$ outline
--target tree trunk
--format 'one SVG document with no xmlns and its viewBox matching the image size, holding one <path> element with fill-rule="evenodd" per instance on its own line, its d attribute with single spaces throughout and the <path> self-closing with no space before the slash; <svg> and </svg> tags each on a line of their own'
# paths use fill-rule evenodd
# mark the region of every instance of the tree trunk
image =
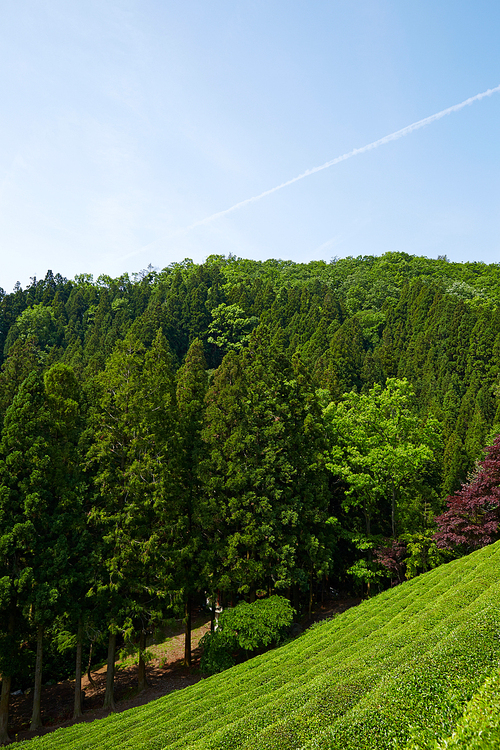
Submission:
<svg viewBox="0 0 500 750">
<path fill-rule="evenodd" d="M 8 712 L 10 696 L 11 682 L 12 679 L 10 675 L 2 675 L 2 687 L 0 699 L 0 745 L 5 745 L 10 742 L 10 738 L 8 734 Z"/>
<path fill-rule="evenodd" d="M 146 668 L 146 664 L 144 658 L 144 652 L 146 649 L 146 635 L 145 630 L 141 629 L 139 640 L 139 652 L 138 675 L 138 691 L 140 692 L 144 690 L 147 686 Z"/>
<path fill-rule="evenodd" d="M 365 502 L 364 509 L 366 532 L 367 536 L 370 536 L 371 532 L 371 516 L 366 503 Z"/>
<path fill-rule="evenodd" d="M 91 641 L 90 645 L 89 654 L 89 658 L 87 668 L 87 678 L 94 689 L 96 686 L 91 674 L 91 663 L 93 647 L 93 641 Z"/>
<path fill-rule="evenodd" d="M 110 632 L 108 644 L 107 670 L 106 675 L 106 687 L 103 708 L 111 711 L 115 711 L 114 694 L 114 677 L 115 665 L 116 643 L 116 633 L 112 633 Z"/>
<path fill-rule="evenodd" d="M 396 497 L 395 489 L 393 487 L 392 494 L 391 512 L 392 532 L 392 538 L 396 538 Z"/>
<path fill-rule="evenodd" d="M 211 609 L 211 625 L 210 629 L 212 634 L 215 630 L 215 624 L 216 608 L 215 595 L 212 600 Z"/>
<path fill-rule="evenodd" d="M 192 600 L 191 593 L 188 593 L 185 608 L 185 633 L 184 656 L 184 663 L 186 667 L 191 667 L 191 629 L 192 625 L 191 616 L 191 608 Z"/>
<path fill-rule="evenodd" d="M 2 675 L 2 686 L 0 700 L 0 745 L 8 744 L 10 740 L 8 733 L 8 715 L 10 695 L 12 677 L 9 675 Z M 11 638 L 14 634 L 15 618 L 12 609 L 9 616 L 8 630 L 8 634 Z"/>
<path fill-rule="evenodd" d="M 41 699 L 42 677 L 43 643 L 43 634 L 44 630 L 43 625 L 39 624 L 37 628 L 37 648 L 36 655 L 35 678 L 32 717 L 30 727 L 30 731 L 34 731 L 42 726 L 41 713 Z"/>
<path fill-rule="evenodd" d="M 297 584 L 293 584 L 292 586 L 293 606 L 296 612 L 295 617 L 295 621 L 298 622 L 300 621 L 300 595 L 299 588 Z"/>
<path fill-rule="evenodd" d="M 82 717 L 82 692 L 81 688 L 82 668 L 82 652 L 83 630 L 83 623 L 81 618 L 78 623 L 78 627 L 76 651 L 75 682 L 74 707 L 73 720 Z"/>
</svg>

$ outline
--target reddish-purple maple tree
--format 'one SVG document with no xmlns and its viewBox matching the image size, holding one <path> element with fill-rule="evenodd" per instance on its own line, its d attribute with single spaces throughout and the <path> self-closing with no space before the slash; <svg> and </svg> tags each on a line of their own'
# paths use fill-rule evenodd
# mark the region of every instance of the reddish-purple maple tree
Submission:
<svg viewBox="0 0 500 750">
<path fill-rule="evenodd" d="M 393 583 L 402 583 L 405 579 L 406 566 L 404 557 L 405 558 L 407 554 L 407 548 L 405 543 L 398 539 L 393 540 L 388 540 L 388 545 L 374 550 L 374 556 L 375 560 L 389 571 L 393 577 Z"/>
<path fill-rule="evenodd" d="M 500 538 L 500 434 L 491 445 L 485 449 L 486 457 L 479 465 L 479 469 L 474 479 L 465 485 L 455 494 L 447 498 L 447 510 L 435 519 L 439 529 L 435 536 L 437 546 L 444 549 L 458 549 L 465 553 L 484 547 Z"/>
</svg>

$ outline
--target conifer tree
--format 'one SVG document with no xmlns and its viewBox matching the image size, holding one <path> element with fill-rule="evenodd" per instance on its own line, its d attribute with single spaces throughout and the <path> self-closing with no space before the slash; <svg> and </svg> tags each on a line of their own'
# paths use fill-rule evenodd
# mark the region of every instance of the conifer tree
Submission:
<svg viewBox="0 0 500 750">
<path fill-rule="evenodd" d="M 94 441 L 87 458 L 95 467 L 96 496 L 92 519 L 101 540 L 102 571 L 95 595 L 103 603 L 109 632 L 107 678 L 104 708 L 114 709 L 114 666 L 117 634 L 120 630 L 131 634 L 139 628 L 139 675 L 141 687 L 146 683 L 143 657 L 145 635 L 150 619 L 158 615 L 158 603 L 166 584 L 158 550 L 165 536 L 158 522 L 158 514 L 162 514 L 168 501 L 168 470 L 172 457 L 169 443 L 172 439 L 175 409 L 171 356 L 160 331 L 148 353 L 140 342 L 129 336 L 117 345 L 97 383 L 100 395 L 93 417 Z"/>
<path fill-rule="evenodd" d="M 191 666 L 191 619 L 192 597 L 201 577 L 201 555 L 200 522 L 203 491 L 200 476 L 200 463 L 203 459 L 204 445 L 201 436 L 203 423 L 204 401 L 207 385 L 206 364 L 202 345 L 200 339 L 195 339 L 189 349 L 184 362 L 177 374 L 176 385 L 177 406 L 179 415 L 178 500 L 176 514 L 178 520 L 175 531 L 177 552 L 176 573 L 180 575 L 179 588 L 184 590 L 185 612 L 185 644 L 184 661 L 187 666 Z"/>
<path fill-rule="evenodd" d="M 43 378 L 37 373 L 31 374 L 23 383 L 7 412 L 0 448 L 0 486 L 2 561 L 10 594 L 2 605 L 9 610 L 9 624 L 25 614 L 36 637 L 37 648 L 31 729 L 41 726 L 41 690 L 44 628 L 64 608 L 64 600 L 72 589 L 72 562 L 82 492 L 79 480 L 77 448 L 79 435 L 79 394 L 75 378 L 70 368 L 61 364 L 50 369 Z"/>
<path fill-rule="evenodd" d="M 318 425 L 319 407 L 315 406 L 315 394 L 297 359 L 296 369 L 283 353 L 271 346 L 269 331 L 261 325 L 252 335 L 248 349 L 239 354 L 228 352 L 207 394 L 206 422 L 204 432 L 208 455 L 203 467 L 207 496 L 206 530 L 210 537 L 216 586 L 230 595 L 239 594 L 253 601 L 258 590 L 264 592 L 292 587 L 307 589 L 317 544 L 308 535 L 314 535 L 313 519 L 319 525 L 326 523 L 328 510 L 325 491 L 325 476 L 322 470 L 321 434 Z"/>
</svg>

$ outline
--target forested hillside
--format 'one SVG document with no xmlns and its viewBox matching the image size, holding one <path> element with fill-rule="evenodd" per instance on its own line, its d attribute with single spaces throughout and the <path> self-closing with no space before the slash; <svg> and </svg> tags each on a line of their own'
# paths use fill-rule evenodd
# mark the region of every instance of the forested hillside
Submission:
<svg viewBox="0 0 500 750">
<path fill-rule="evenodd" d="M 455 520 L 457 506 L 445 504 L 466 480 L 473 489 L 496 471 L 497 449 L 483 454 L 500 430 L 500 266 L 477 263 L 458 264 L 390 252 L 383 256 L 297 264 L 284 261 L 259 262 L 211 255 L 202 266 L 188 262 L 119 278 L 80 276 L 70 281 L 52 273 L 0 299 L 0 420 L 0 671 L 3 675 L 0 708 L 1 742 L 6 739 L 9 690 L 34 683 L 33 729 L 40 725 L 40 696 L 47 653 L 56 678 L 54 653 L 76 653 L 77 694 L 82 661 L 93 641 L 107 643 L 108 677 L 105 705 L 113 708 L 113 666 L 118 640 L 135 644 L 139 655 L 139 687 L 144 686 L 146 637 L 167 617 L 185 618 L 187 665 L 190 661 L 190 614 L 194 603 L 228 606 L 278 593 L 289 598 L 297 612 L 306 612 L 331 588 L 370 594 L 498 538 L 499 500 L 492 489 L 487 507 L 478 503 L 466 529 Z"/>
</svg>

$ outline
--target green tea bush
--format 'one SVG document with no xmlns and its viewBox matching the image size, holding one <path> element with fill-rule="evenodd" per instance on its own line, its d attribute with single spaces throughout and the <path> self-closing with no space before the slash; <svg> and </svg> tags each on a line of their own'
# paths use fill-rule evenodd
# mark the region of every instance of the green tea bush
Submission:
<svg viewBox="0 0 500 750">
<path fill-rule="evenodd" d="M 451 736 L 426 746 L 430 750 L 498 750 L 500 746 L 500 671 L 496 668 L 480 689 L 471 699 Z M 407 750 L 418 750 L 414 745 Z"/>
</svg>

